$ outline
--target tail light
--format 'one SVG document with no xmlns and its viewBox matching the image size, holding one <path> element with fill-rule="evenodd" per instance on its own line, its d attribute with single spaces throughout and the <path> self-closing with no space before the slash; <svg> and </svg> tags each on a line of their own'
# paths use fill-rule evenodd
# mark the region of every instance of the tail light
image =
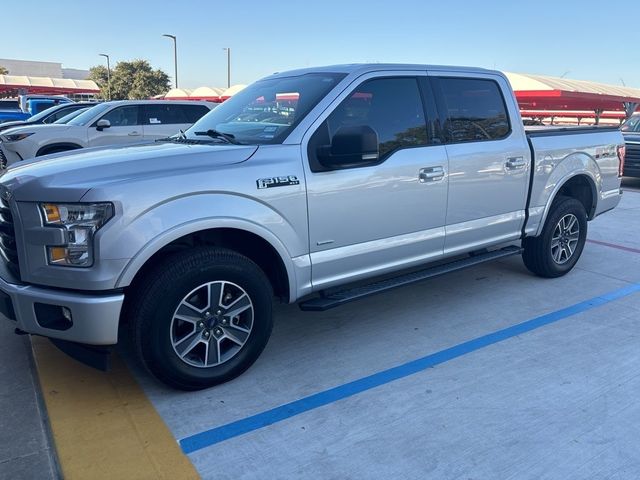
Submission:
<svg viewBox="0 0 640 480">
<path fill-rule="evenodd" d="M 623 145 L 617 147 L 617 154 L 619 161 L 618 176 L 621 177 L 623 176 L 624 167 L 626 151 L 626 147 L 627 146 Z"/>
</svg>

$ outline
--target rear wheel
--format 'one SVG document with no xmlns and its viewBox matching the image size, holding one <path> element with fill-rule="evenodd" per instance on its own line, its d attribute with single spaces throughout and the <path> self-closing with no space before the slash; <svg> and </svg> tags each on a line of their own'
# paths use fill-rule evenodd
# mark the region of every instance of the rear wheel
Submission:
<svg viewBox="0 0 640 480">
<path fill-rule="evenodd" d="M 265 347 L 272 330 L 272 292 L 270 284 L 262 270 L 249 259 L 232 251 L 214 248 L 201 248 L 175 254 L 159 264 L 142 279 L 143 285 L 134 296 L 129 311 L 129 317 L 138 355 L 149 371 L 166 384 L 180 389 L 191 390 L 205 388 L 231 380 L 242 373 L 252 365 Z"/>
<path fill-rule="evenodd" d="M 554 201 L 540 236 L 525 238 L 524 245 L 523 259 L 526 266 L 530 271 L 540 276 L 550 278 L 562 276 L 571 270 L 577 262 L 583 250 L 587 234 L 587 216 L 583 204 L 574 198 L 566 197 L 559 197 Z"/>
</svg>

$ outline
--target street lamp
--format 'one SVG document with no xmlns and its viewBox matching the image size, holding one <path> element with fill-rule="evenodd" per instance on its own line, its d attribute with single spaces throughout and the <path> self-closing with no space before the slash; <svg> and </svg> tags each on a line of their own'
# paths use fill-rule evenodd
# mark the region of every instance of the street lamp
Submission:
<svg viewBox="0 0 640 480">
<path fill-rule="evenodd" d="M 175 35 L 168 34 L 164 34 L 161 36 L 167 37 L 172 39 L 174 43 L 174 59 L 175 81 L 175 87 L 177 90 L 178 86 L 178 77 L 177 56 L 177 40 Z"/>
<path fill-rule="evenodd" d="M 226 47 L 222 49 L 227 52 L 227 86 L 228 88 L 231 86 L 230 83 L 230 65 L 231 49 L 228 47 Z"/>
<path fill-rule="evenodd" d="M 111 100 L 110 78 L 110 58 L 108 54 L 99 54 L 99 56 L 102 56 L 106 58 L 107 66 L 107 80 L 108 100 Z"/>
</svg>

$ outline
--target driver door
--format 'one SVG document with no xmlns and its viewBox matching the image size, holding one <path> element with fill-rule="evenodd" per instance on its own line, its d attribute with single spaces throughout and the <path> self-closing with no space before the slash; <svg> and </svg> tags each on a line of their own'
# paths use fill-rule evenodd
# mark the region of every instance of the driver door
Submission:
<svg viewBox="0 0 640 480">
<path fill-rule="evenodd" d="M 435 134 L 435 104 L 424 76 L 402 72 L 391 76 L 370 74 L 355 88 L 339 97 L 333 111 L 320 117 L 308 142 L 306 174 L 313 288 L 319 289 L 407 267 L 440 257 L 443 253 L 448 181 L 447 175 L 448 165 L 445 148 Z M 340 128 L 352 126 L 374 129 L 378 138 L 379 157 L 375 164 L 332 168 L 323 167 L 318 155 Z"/>
</svg>

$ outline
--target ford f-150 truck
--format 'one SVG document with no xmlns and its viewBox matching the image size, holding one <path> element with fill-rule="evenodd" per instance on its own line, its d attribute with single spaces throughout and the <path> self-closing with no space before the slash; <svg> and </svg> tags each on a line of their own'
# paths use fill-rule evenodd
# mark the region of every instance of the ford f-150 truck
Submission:
<svg viewBox="0 0 640 480">
<path fill-rule="evenodd" d="M 272 333 L 272 301 L 297 302 L 303 310 L 325 310 L 365 296 L 494 259 L 522 253 L 525 267 L 541 277 L 558 277 L 570 271 L 582 255 L 588 221 L 618 205 L 625 144 L 619 130 L 606 128 L 550 129 L 525 132 L 511 87 L 503 74 L 489 70 L 435 66 L 374 64 L 333 66 L 278 73 L 254 83 L 199 120 L 185 132 L 152 144 L 62 153 L 10 168 L 0 179 L 0 307 L 18 331 L 45 336 L 76 357 L 117 343 L 119 335 L 130 340 L 143 364 L 159 379 L 179 389 L 205 388 L 239 376 L 258 358 Z"/>
</svg>

